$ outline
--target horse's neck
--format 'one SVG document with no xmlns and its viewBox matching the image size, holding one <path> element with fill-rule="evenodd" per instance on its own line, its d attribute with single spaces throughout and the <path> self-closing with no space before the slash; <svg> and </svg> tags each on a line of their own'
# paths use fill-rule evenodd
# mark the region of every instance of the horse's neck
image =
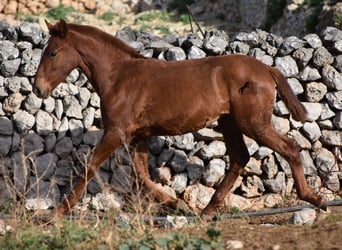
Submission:
<svg viewBox="0 0 342 250">
<path fill-rule="evenodd" d="M 102 84 L 104 77 L 109 74 L 113 75 L 115 70 L 119 69 L 123 61 L 135 58 L 144 58 L 143 56 L 120 40 L 105 33 L 96 30 L 95 37 L 89 37 L 88 32 L 82 31 L 74 31 L 75 39 L 74 38 L 75 47 L 79 52 L 81 60 L 80 67 L 92 84 L 95 90 L 100 94 L 101 92 L 100 84 Z"/>
</svg>

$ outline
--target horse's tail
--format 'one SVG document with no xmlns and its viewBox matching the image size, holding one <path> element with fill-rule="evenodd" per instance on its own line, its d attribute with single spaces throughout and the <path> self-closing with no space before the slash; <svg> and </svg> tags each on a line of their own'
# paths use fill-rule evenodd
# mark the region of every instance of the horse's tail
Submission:
<svg viewBox="0 0 342 250">
<path fill-rule="evenodd" d="M 279 70 L 275 68 L 271 68 L 270 71 L 272 77 L 276 83 L 279 95 L 286 105 L 295 120 L 303 122 L 306 120 L 307 116 L 307 112 L 305 108 L 295 95 L 289 84 L 284 76 Z"/>
</svg>

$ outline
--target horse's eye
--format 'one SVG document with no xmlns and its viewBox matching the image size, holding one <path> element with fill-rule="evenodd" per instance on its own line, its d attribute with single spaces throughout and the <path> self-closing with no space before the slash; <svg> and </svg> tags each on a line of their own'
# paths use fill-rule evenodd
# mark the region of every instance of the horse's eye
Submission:
<svg viewBox="0 0 342 250">
<path fill-rule="evenodd" d="M 51 52 L 50 54 L 50 58 L 52 58 L 56 57 L 56 52 Z"/>
</svg>

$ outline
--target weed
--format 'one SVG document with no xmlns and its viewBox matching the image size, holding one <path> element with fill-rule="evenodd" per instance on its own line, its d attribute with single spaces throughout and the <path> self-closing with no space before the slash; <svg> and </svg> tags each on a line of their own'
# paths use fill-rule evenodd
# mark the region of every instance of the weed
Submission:
<svg viewBox="0 0 342 250">
<path fill-rule="evenodd" d="M 118 16 L 118 14 L 110 11 L 109 11 L 107 12 L 106 12 L 100 16 L 100 20 L 101 19 L 108 22 L 113 21 L 114 18 Z"/>
<path fill-rule="evenodd" d="M 68 15 L 75 11 L 75 9 L 71 7 L 62 5 L 59 5 L 58 7 L 50 9 L 51 10 L 47 11 L 46 16 L 51 19 L 56 20 L 65 19 L 63 20 L 68 20 Z"/>
<path fill-rule="evenodd" d="M 166 22 L 170 20 L 170 18 L 167 12 L 165 11 L 149 11 L 141 13 L 134 21 L 134 24 L 143 24 L 147 22 L 158 21 L 162 21 Z"/>
</svg>

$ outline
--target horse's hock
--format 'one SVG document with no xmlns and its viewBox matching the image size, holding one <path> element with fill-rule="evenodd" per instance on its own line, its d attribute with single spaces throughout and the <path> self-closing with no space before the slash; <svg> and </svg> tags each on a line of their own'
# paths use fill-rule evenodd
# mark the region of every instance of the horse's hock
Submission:
<svg viewBox="0 0 342 250">
<path fill-rule="evenodd" d="M 75 179 L 80 175 L 90 153 L 102 136 L 99 98 L 83 74 L 76 69 L 52 92 L 52 97 L 42 100 L 32 92 L 32 84 L 46 38 L 38 24 L 24 23 L 17 28 L 1 23 L 0 28 L 0 150 L 1 157 L 0 194 L 0 205 L 12 199 L 24 199 L 28 207 L 46 207 L 60 203 L 62 194 L 67 193 Z M 234 39 L 229 39 L 223 32 L 208 32 L 204 40 L 195 35 L 163 39 L 146 33 L 134 33 L 128 28 L 118 31 L 117 36 L 123 39 L 129 37 L 134 40 L 124 40 L 146 56 L 154 56 L 162 60 L 181 60 L 230 53 L 248 54 L 269 65 L 275 65 L 285 74 L 294 90 L 309 112 L 308 121 L 303 123 L 297 122 L 289 118 L 288 111 L 281 100 L 277 98 L 272 122 L 279 132 L 295 139 L 301 148 L 301 158 L 308 183 L 328 200 L 336 199 L 340 191 L 342 160 L 341 152 L 342 140 L 342 45 L 342 31 L 328 26 L 320 35 L 308 34 L 302 38 L 292 37 L 283 38 L 260 30 L 250 33 L 238 33 Z M 171 195 L 183 197 L 190 206 L 203 209 L 209 201 L 214 189 L 221 180 L 229 164 L 221 134 L 213 130 L 214 125 L 196 132 L 174 137 L 152 137 L 149 144 L 149 163 L 151 176 Z M 234 194 L 227 197 L 226 204 L 244 209 L 250 208 L 271 207 L 284 202 L 285 198 L 295 198 L 292 176 L 288 164 L 281 156 L 245 137 L 249 152 L 252 157 L 245 169 L 245 174 L 235 183 Z M 131 160 L 123 146 L 101 168 L 97 176 L 88 184 L 86 202 L 91 202 L 98 210 L 121 206 L 125 200 L 118 193 L 124 193 L 132 188 Z"/>
</svg>

